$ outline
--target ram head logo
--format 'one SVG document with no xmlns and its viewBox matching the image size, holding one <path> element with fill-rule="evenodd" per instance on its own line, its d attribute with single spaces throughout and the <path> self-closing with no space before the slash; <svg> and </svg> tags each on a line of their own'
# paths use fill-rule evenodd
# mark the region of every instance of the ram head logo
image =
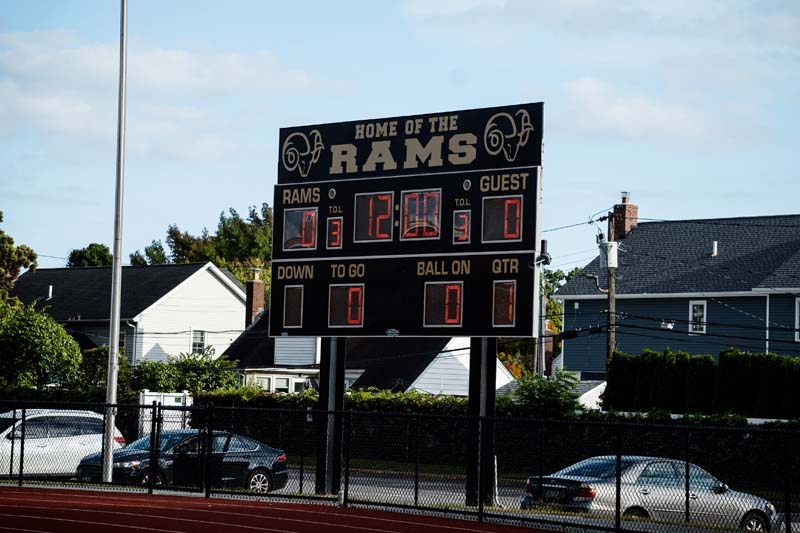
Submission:
<svg viewBox="0 0 800 533">
<path fill-rule="evenodd" d="M 485 129 L 484 142 L 487 152 L 491 155 L 497 155 L 502 152 L 508 162 L 512 162 L 516 159 L 519 149 L 527 144 L 530 134 L 534 130 L 527 110 L 521 109 L 513 115 L 504 112 L 496 114 L 489 119 Z"/>
<path fill-rule="evenodd" d="M 282 151 L 282 161 L 285 168 L 289 173 L 297 169 L 302 177 L 307 177 L 311 168 L 319 159 L 324 148 L 321 135 L 318 130 L 312 130 L 308 136 L 299 132 L 293 133 L 286 138 L 283 144 Z"/>
</svg>

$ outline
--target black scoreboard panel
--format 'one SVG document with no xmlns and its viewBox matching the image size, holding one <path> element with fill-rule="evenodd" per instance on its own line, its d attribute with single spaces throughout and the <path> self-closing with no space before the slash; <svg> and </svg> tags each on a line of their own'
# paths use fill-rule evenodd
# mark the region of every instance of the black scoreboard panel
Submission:
<svg viewBox="0 0 800 533">
<path fill-rule="evenodd" d="M 485 251 L 533 251 L 535 247 L 534 225 L 538 182 L 537 167 L 505 172 L 467 172 L 452 174 L 276 186 L 273 226 L 273 260 L 297 260 L 304 258 L 356 257 L 431 254 L 464 254 Z"/>
<path fill-rule="evenodd" d="M 270 335 L 346 337 L 361 336 L 448 336 L 529 337 L 534 333 L 535 268 L 542 143 L 543 103 L 529 104 L 383 119 L 374 119 L 281 129 L 278 180 L 274 195 L 273 242 L 270 300 Z"/>
<path fill-rule="evenodd" d="M 533 253 L 498 254 L 438 257 L 398 258 L 388 261 L 382 258 L 331 260 L 277 263 L 273 265 L 273 284 L 271 288 L 271 307 L 283 311 L 271 314 L 271 334 L 322 336 L 454 336 L 466 331 L 475 336 L 523 337 L 532 335 Z"/>
</svg>

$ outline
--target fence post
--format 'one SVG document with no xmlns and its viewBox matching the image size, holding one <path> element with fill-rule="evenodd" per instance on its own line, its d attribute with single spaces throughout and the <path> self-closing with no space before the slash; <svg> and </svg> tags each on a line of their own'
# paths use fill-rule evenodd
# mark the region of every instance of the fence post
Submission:
<svg viewBox="0 0 800 533">
<path fill-rule="evenodd" d="M 344 487 L 342 503 L 342 507 L 347 507 L 348 503 L 349 495 L 350 466 L 352 439 L 352 412 L 345 412 L 345 446 L 344 444 L 345 451 L 345 472 Z"/>
<path fill-rule="evenodd" d="M 158 469 L 156 453 L 156 443 L 157 437 L 156 433 L 157 425 L 157 402 L 153 400 L 151 410 L 151 419 L 150 442 L 149 456 L 148 479 L 148 494 L 153 494 L 156 476 L 158 475 Z"/>
<path fill-rule="evenodd" d="M 785 533 L 792 533 L 791 489 L 792 463 L 792 457 L 790 441 L 788 432 L 784 432 L 784 437 L 784 511 Z"/>
<path fill-rule="evenodd" d="M 615 496 L 616 500 L 615 507 L 615 532 L 621 532 L 621 491 L 622 459 L 622 426 L 621 422 L 617 422 L 616 449 L 615 479 L 616 485 Z"/>
<path fill-rule="evenodd" d="M 23 485 L 24 461 L 25 437 L 26 437 L 26 409 L 24 406 L 22 410 L 21 435 L 20 448 L 19 477 L 18 484 L 20 487 Z"/>
<path fill-rule="evenodd" d="M 308 442 L 307 437 L 307 427 L 309 414 L 306 414 L 305 417 L 301 417 L 301 427 L 300 452 L 299 466 L 300 470 L 299 475 L 299 492 L 302 496 L 304 487 L 304 457 L 305 443 Z M 310 411 L 310 408 L 306 409 Z"/>
<path fill-rule="evenodd" d="M 688 427 L 685 430 L 685 454 L 684 452 L 685 464 L 685 516 L 684 518 L 686 523 L 690 523 L 690 463 L 689 465 L 690 457 L 690 431 Z"/>
<path fill-rule="evenodd" d="M 205 406 L 206 416 L 205 415 L 206 429 L 206 453 L 204 459 L 204 475 L 203 484 L 206 498 L 211 498 L 211 488 L 212 490 L 211 469 L 214 442 L 213 431 L 213 414 L 214 406 L 212 401 Z"/>
<path fill-rule="evenodd" d="M 17 408 L 15 407 L 13 411 L 13 416 L 12 420 L 11 433 L 12 438 L 11 441 L 11 453 L 9 459 L 9 478 L 13 478 L 13 472 L 14 470 L 13 465 L 13 461 L 15 454 L 15 446 L 16 440 L 14 437 L 13 439 L 16 426 L 17 418 Z"/>
<path fill-rule="evenodd" d="M 419 470 L 420 464 L 419 441 L 418 435 L 419 431 L 419 425 L 417 416 L 412 416 L 413 432 L 413 436 L 415 459 L 415 468 L 414 491 L 414 503 L 415 507 L 418 506 L 419 500 Z"/>
<path fill-rule="evenodd" d="M 479 416 L 478 421 L 478 454 L 477 458 L 478 462 L 477 467 L 478 497 L 478 521 L 483 522 L 485 491 L 484 475 L 483 468 L 484 464 L 483 457 L 484 451 L 483 438 L 485 418 Z"/>
</svg>

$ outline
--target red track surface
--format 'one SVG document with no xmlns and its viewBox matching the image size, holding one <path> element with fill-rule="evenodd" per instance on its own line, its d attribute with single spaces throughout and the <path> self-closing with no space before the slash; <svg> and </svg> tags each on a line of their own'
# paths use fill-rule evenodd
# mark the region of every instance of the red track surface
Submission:
<svg viewBox="0 0 800 533">
<path fill-rule="evenodd" d="M 303 533 L 315 532 L 410 533 L 424 531 L 439 533 L 532 533 L 533 529 L 424 516 L 328 506 L 224 499 L 208 499 L 185 496 L 171 496 L 76 490 L 0 487 L 0 531 L 69 533 L 107 532 L 124 533 L 139 531 L 161 533 L 235 533 L 270 532 Z"/>
</svg>

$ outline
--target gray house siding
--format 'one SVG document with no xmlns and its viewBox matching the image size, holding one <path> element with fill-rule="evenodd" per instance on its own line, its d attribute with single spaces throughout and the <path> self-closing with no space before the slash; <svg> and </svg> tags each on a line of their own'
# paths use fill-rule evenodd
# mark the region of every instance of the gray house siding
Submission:
<svg viewBox="0 0 800 533">
<path fill-rule="evenodd" d="M 796 342 L 796 336 L 795 332 L 797 321 L 797 317 L 796 300 L 799 295 L 791 294 L 772 294 L 769 296 L 770 304 L 770 351 L 777 353 L 790 353 L 794 355 L 800 355 L 800 343 Z"/>
<path fill-rule="evenodd" d="M 690 298 L 617 299 L 617 350 L 636 355 L 647 349 L 662 351 L 667 348 L 692 354 L 710 354 L 716 358 L 721 351 L 733 347 L 746 351 L 763 353 L 766 349 L 766 327 L 767 296 L 762 294 L 749 297 L 710 298 L 701 296 Z M 567 370 L 583 372 L 604 372 L 606 333 L 602 332 L 565 340 L 563 344 L 564 366 Z M 794 324 L 794 297 L 770 295 L 770 322 L 773 327 L 770 332 L 770 352 L 800 356 L 800 342 L 795 346 L 784 341 L 794 338 L 794 332 L 789 330 L 775 330 L 775 324 L 788 325 Z M 606 325 L 607 300 L 564 300 L 564 331 L 587 330 L 593 326 Z M 689 334 L 689 301 L 700 300 L 706 302 L 706 334 Z M 672 329 L 662 328 L 662 321 L 666 327 L 672 322 Z"/>
</svg>

